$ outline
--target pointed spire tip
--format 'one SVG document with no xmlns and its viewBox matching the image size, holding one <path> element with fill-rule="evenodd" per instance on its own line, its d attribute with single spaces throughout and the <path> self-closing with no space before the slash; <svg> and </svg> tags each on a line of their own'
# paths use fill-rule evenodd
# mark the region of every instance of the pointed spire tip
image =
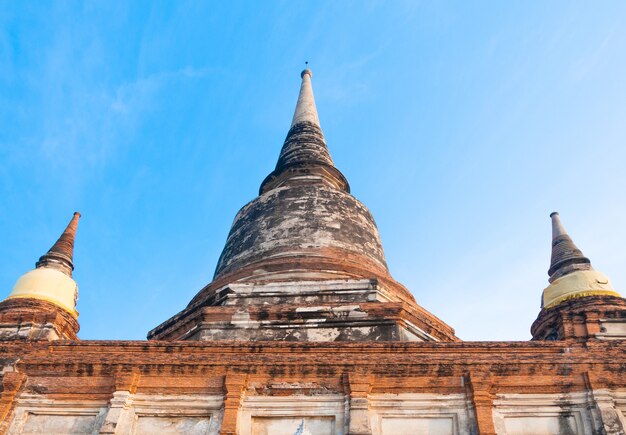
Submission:
<svg viewBox="0 0 626 435">
<path fill-rule="evenodd" d="M 52 267 L 57 268 L 71 277 L 71 273 L 74 268 L 73 263 L 73 258 L 74 244 L 78 222 L 81 215 L 79 212 L 74 212 L 73 216 L 64 231 L 54 245 L 49 249 L 47 253 L 42 256 L 36 264 L 36 268 L 43 267 Z"/>
<path fill-rule="evenodd" d="M 312 73 L 307 67 L 301 74 L 302 80 L 299 94 L 291 126 L 292 127 L 301 122 L 308 122 L 314 124 L 319 127 L 319 120 L 313 94 L 311 79 Z M 307 80 L 306 75 L 309 79 Z"/>
<path fill-rule="evenodd" d="M 562 224 L 558 212 L 554 212 L 550 214 L 552 222 L 552 247 L 550 267 L 548 271 L 549 279 L 551 283 L 558 278 L 577 270 L 587 270 L 591 269 L 590 261 L 576 246 Z"/>
<path fill-rule="evenodd" d="M 558 237 L 563 235 L 567 235 L 567 233 L 561 222 L 559 213 L 557 212 L 553 212 L 549 215 L 552 221 L 552 232 L 553 240 L 554 240 Z"/>
</svg>

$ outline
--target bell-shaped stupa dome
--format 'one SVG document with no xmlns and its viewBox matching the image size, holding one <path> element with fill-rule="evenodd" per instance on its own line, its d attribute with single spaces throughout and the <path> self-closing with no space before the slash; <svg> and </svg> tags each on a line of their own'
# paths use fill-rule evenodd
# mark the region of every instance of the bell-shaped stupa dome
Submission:
<svg viewBox="0 0 626 435">
<path fill-rule="evenodd" d="M 261 183 L 260 196 L 243 207 L 236 216 L 215 272 L 215 280 L 234 273 L 240 278 L 247 274 L 254 275 L 255 279 L 288 271 L 291 277 L 298 275 L 305 277 L 325 277 L 329 274 L 359 276 L 359 268 L 367 272 L 362 276 L 388 275 L 384 254 L 376 224 L 369 210 L 349 193 L 349 184 L 341 172 L 335 167 L 320 126 L 311 83 L 312 72 L 308 68 L 301 73 L 302 80 L 298 100 L 290 129 L 285 140 L 275 170 Z"/>
</svg>

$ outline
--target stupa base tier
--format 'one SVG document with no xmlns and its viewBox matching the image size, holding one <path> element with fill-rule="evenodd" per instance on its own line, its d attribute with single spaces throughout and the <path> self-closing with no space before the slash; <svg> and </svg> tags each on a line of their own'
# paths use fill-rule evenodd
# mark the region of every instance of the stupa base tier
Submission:
<svg viewBox="0 0 626 435">
<path fill-rule="evenodd" d="M 0 303 L 0 340 L 53 340 L 64 339 L 77 340 L 77 334 L 79 330 L 79 325 L 77 320 L 63 309 L 52 303 L 46 301 L 28 298 L 11 298 Z"/>
<path fill-rule="evenodd" d="M 588 296 L 569 299 L 553 307 L 542 310 L 536 321 L 532 324 L 531 331 L 534 340 L 557 340 L 572 339 L 584 341 L 591 339 L 616 340 L 626 340 L 626 301 L 623 297 L 605 296 Z"/>
<path fill-rule="evenodd" d="M 393 294 L 389 292 L 375 280 L 332 280 L 334 281 L 283 282 L 258 284 L 250 283 L 235 283 L 217 290 L 208 305 L 192 306 L 150 332 L 148 338 L 160 340 L 238 340 L 325 341 L 369 341 L 374 340 L 397 341 L 458 341 L 451 328 L 416 304 L 393 300 Z"/>
</svg>

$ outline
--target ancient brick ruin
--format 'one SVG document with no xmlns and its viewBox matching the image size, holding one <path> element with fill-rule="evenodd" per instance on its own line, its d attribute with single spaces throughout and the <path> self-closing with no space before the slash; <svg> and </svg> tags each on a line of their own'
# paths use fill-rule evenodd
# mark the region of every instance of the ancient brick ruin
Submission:
<svg viewBox="0 0 626 435">
<path fill-rule="evenodd" d="M 235 218 L 211 283 L 202 288 L 185 309 L 148 332 L 148 341 L 90 341 L 78 340 L 77 286 L 72 278 L 74 241 L 80 215 L 76 213 L 57 243 L 36 264 L 36 268 L 22 276 L 0 307 L 0 433 L 109 434 L 354 434 L 625 434 L 626 425 L 626 301 L 612 287 L 607 277 L 592 268 L 590 260 L 576 247 L 555 213 L 551 214 L 553 235 L 549 285 L 543 292 L 541 310 L 531 329 L 533 340 L 526 342 L 463 342 L 451 327 L 416 303 L 412 293 L 390 276 L 374 217 L 350 192 L 348 181 L 334 165 L 319 122 L 311 84 L 312 72 L 307 69 L 301 73 L 302 83 L 294 117 L 275 168 L 261 184 L 259 196 L 243 207 Z"/>
</svg>

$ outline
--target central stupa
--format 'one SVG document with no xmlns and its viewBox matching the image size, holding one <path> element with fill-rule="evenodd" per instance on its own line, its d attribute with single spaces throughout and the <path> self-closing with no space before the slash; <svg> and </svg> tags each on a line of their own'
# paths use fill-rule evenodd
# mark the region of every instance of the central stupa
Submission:
<svg viewBox="0 0 626 435">
<path fill-rule="evenodd" d="M 348 181 L 334 165 L 321 129 L 312 89 L 312 72 L 306 68 L 301 74 L 302 81 L 294 116 L 275 168 L 261 184 L 259 195 L 238 212 L 217 265 L 213 281 L 200 291 L 185 309 L 150 332 L 147 338 L 166 340 L 269 340 L 320 341 L 379 340 L 418 341 L 457 341 L 453 329 L 415 303 L 412 295 L 389 274 L 376 224 L 369 210 L 351 194 Z"/>
</svg>

